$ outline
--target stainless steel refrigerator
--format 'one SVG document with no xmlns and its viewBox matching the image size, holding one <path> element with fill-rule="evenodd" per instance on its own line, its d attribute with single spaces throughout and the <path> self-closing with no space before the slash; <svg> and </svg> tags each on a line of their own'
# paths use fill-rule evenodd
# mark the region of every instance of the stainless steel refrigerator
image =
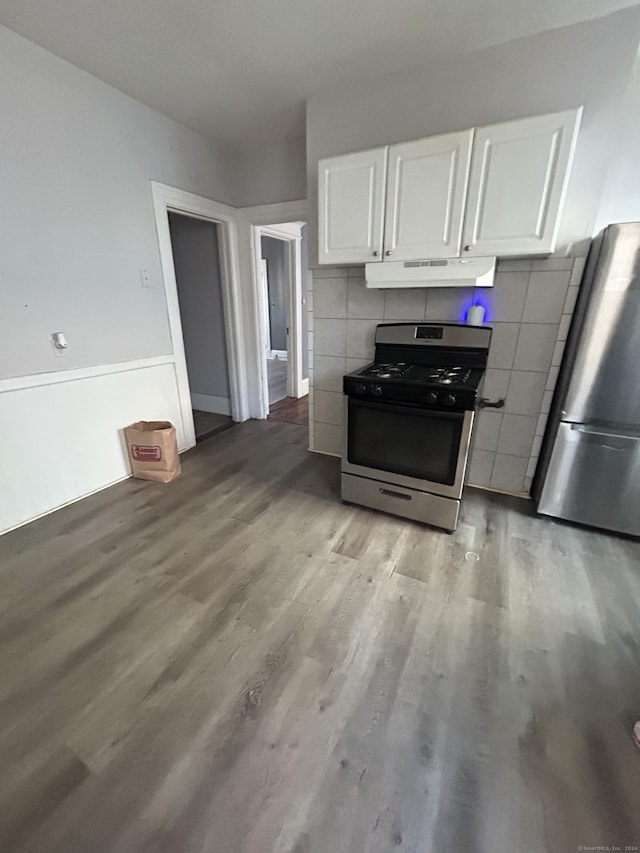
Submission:
<svg viewBox="0 0 640 853">
<path fill-rule="evenodd" d="M 540 513 L 628 534 L 640 535 L 640 222 L 610 225 L 594 240 L 589 255 L 567 343 L 532 491 Z"/>
</svg>

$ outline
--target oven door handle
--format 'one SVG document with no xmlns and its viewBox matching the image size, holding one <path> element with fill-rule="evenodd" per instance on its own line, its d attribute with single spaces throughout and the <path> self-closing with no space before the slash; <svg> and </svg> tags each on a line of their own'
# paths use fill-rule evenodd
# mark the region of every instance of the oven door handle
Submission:
<svg viewBox="0 0 640 853">
<path fill-rule="evenodd" d="M 413 497 L 409 494 L 403 493 L 393 490 L 385 488 L 380 488 L 379 491 L 382 494 L 386 496 L 401 499 L 407 501 L 411 501 Z"/>
</svg>

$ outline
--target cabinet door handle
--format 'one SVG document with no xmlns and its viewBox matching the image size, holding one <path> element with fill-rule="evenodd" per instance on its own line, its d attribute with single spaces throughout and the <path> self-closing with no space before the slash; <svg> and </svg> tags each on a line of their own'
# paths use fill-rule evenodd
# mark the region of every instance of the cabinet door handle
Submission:
<svg viewBox="0 0 640 853">
<path fill-rule="evenodd" d="M 373 252 L 373 256 L 376 257 L 380 254 L 379 253 L 378 250 L 374 250 Z"/>
<path fill-rule="evenodd" d="M 386 256 L 391 256 L 392 253 L 391 250 L 386 250 L 385 253 Z"/>
<path fill-rule="evenodd" d="M 464 251 L 468 251 L 467 252 L 471 250 L 471 246 L 469 245 L 465 245 L 464 247 Z"/>
</svg>

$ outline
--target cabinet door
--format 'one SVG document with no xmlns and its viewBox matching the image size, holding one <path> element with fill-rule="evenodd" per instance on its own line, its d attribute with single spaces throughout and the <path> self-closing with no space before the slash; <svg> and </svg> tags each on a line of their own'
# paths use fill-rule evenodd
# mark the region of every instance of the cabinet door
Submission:
<svg viewBox="0 0 640 853">
<path fill-rule="evenodd" d="M 456 257 L 460 251 L 463 214 L 471 153 L 473 130 L 443 135 L 412 142 L 390 146 L 389 153 L 384 241 L 385 257 L 395 260 Z"/>
<path fill-rule="evenodd" d="M 381 259 L 386 159 L 388 149 L 380 148 L 322 160 L 319 164 L 319 262 L 332 264 L 349 263 L 364 263 Z"/>
<path fill-rule="evenodd" d="M 547 254 L 553 251 L 574 151 L 578 127 L 582 109 L 512 121 L 476 129 L 473 150 L 463 236 L 464 252 L 477 255 L 515 255 Z"/>
</svg>

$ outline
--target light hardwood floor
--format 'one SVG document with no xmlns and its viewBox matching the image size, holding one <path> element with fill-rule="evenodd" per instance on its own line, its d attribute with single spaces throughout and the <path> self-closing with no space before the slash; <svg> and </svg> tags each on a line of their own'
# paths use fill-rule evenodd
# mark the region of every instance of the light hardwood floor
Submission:
<svg viewBox="0 0 640 853">
<path fill-rule="evenodd" d="M 193 853 L 362 853 L 400 850 L 415 853 L 573 853 L 581 845 L 640 845 L 640 753 L 631 743 L 630 724 L 640 712 L 640 572 L 635 542 L 531 517 L 527 503 L 469 490 L 458 530 L 453 536 L 339 503 L 337 460 L 307 454 L 305 428 L 269 421 L 240 424 L 183 456 L 183 477 L 168 486 L 130 480 L 1 538 L 0 850 L 36 853 Z"/>
</svg>

